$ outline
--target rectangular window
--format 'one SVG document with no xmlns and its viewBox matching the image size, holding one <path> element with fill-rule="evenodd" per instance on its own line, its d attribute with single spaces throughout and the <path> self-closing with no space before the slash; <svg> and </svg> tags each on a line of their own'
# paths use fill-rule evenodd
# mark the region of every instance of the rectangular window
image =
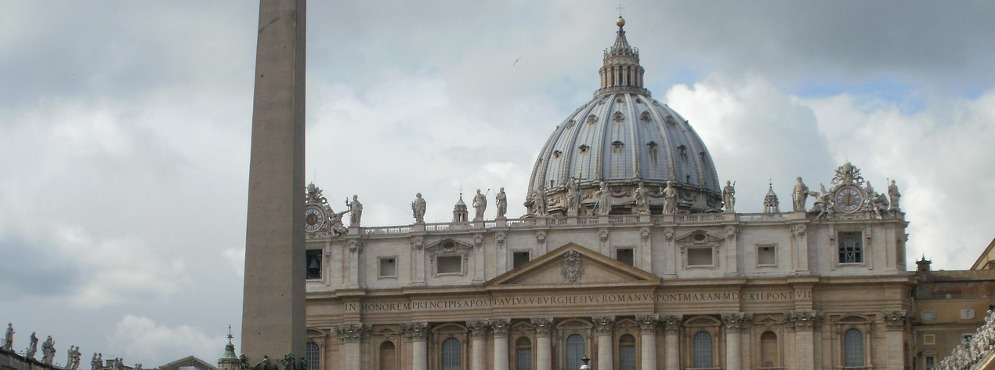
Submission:
<svg viewBox="0 0 995 370">
<path fill-rule="evenodd" d="M 616 251 L 616 258 L 617 260 L 630 266 L 634 266 L 634 252 L 633 248 L 617 248 Z"/>
<path fill-rule="evenodd" d="M 530 261 L 530 251 L 519 251 L 517 252 L 513 252 L 513 268 L 518 268 Z"/>
<path fill-rule="evenodd" d="M 922 320 L 927 321 L 935 320 L 936 318 L 936 312 L 934 311 L 929 310 L 925 310 L 921 312 L 921 316 Z"/>
<path fill-rule="evenodd" d="M 306 279 L 321 279 L 322 254 L 322 250 L 318 249 L 311 250 L 306 250 Z"/>
<path fill-rule="evenodd" d="M 379 260 L 379 270 L 378 275 L 380 278 L 397 277 L 397 264 L 396 257 L 380 257 Z"/>
<path fill-rule="evenodd" d="M 841 232 L 838 234 L 839 250 L 839 263 L 863 263 L 862 244 L 862 237 L 861 232 Z"/>
<path fill-rule="evenodd" d="M 923 337 L 923 344 L 926 345 L 935 345 L 935 334 L 924 334 Z"/>
<path fill-rule="evenodd" d="M 687 251 L 687 262 L 689 266 L 713 266 L 713 248 L 689 248 Z"/>
<path fill-rule="evenodd" d="M 961 319 L 971 319 L 975 318 L 975 313 L 973 309 L 961 309 Z"/>
<path fill-rule="evenodd" d="M 926 356 L 925 359 L 925 369 L 928 370 L 934 370 L 936 365 L 935 362 L 935 357 L 933 356 Z"/>
<path fill-rule="evenodd" d="M 437 259 L 437 274 L 458 274 L 462 273 L 462 260 L 461 256 L 438 256 Z"/>
<path fill-rule="evenodd" d="M 776 266 L 776 250 L 774 245 L 759 245 L 757 249 L 757 266 Z"/>
</svg>

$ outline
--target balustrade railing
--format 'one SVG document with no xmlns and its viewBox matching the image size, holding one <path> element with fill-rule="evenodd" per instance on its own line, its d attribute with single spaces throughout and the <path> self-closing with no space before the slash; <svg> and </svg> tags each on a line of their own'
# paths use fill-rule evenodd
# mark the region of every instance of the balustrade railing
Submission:
<svg viewBox="0 0 995 370">
<path fill-rule="evenodd" d="M 362 227 L 362 234 L 368 236 L 386 236 L 401 235 L 423 230 L 430 233 L 472 229 L 477 228 L 490 229 L 499 227 L 520 228 L 529 228 L 537 226 L 576 225 L 593 225 L 605 222 L 618 225 L 625 224 L 640 223 L 640 215 L 612 215 L 606 216 L 548 217 L 526 217 L 514 219 L 507 219 L 502 222 L 495 220 L 489 220 L 482 223 L 431 223 L 410 225 Z M 652 224 L 668 224 L 672 223 L 683 224 L 733 222 L 775 222 L 787 220 L 791 218 L 789 213 L 776 213 L 772 214 L 754 213 L 735 214 L 731 213 L 697 213 L 699 214 L 652 215 L 649 220 Z"/>
</svg>

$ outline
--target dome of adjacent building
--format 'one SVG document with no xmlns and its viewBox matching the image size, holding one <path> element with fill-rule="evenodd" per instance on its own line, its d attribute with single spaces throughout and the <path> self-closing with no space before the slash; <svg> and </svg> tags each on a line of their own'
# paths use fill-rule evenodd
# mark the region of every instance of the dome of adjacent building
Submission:
<svg viewBox="0 0 995 370">
<path fill-rule="evenodd" d="M 528 191 L 530 214 L 568 215 L 574 207 L 578 215 L 591 214 L 598 200 L 610 199 L 612 214 L 635 213 L 642 195 L 647 209 L 653 213 L 662 213 L 664 187 L 670 182 L 678 193 L 677 212 L 699 212 L 714 211 L 721 207 L 721 194 L 716 169 L 707 148 L 687 120 L 671 108 L 651 98 L 650 92 L 643 87 L 643 69 L 640 65 L 638 51 L 628 44 L 623 27 L 624 19 L 617 20 L 619 27 L 615 43 L 604 54 L 604 65 L 600 70 L 601 86 L 592 100 L 578 109 L 557 126 L 540 153 L 533 170 Z M 597 194 L 603 183 L 612 195 L 607 198 Z M 569 200 L 567 194 L 571 187 L 577 196 Z M 546 194 L 542 200 L 537 194 Z"/>
</svg>

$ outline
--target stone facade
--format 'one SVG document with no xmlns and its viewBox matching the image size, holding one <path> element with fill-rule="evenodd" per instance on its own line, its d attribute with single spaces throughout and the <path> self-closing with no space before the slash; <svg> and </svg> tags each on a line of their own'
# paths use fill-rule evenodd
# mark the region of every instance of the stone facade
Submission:
<svg viewBox="0 0 995 370">
<path fill-rule="evenodd" d="M 452 337 L 459 341 L 465 369 L 509 369 L 519 348 L 530 348 L 533 368 L 563 368 L 567 337 L 578 333 L 593 364 L 619 364 L 620 343 L 632 338 L 640 365 L 664 364 L 664 368 L 694 367 L 695 335 L 704 331 L 711 339 L 712 368 L 751 368 L 766 365 L 795 369 L 839 367 L 843 361 L 843 333 L 857 328 L 863 336 L 865 366 L 901 369 L 911 361 L 901 349 L 912 339 L 904 312 L 911 312 L 912 279 L 904 264 L 905 221 L 898 217 L 877 219 L 866 213 L 845 219 L 823 220 L 802 212 L 771 214 L 691 214 L 537 218 L 491 221 L 465 228 L 452 228 L 450 223 L 370 228 L 342 237 L 311 235 L 307 247 L 323 255 L 321 277 L 308 280 L 308 338 L 319 348 L 323 369 L 375 368 L 414 369 L 439 368 L 442 342 Z M 863 243 L 859 262 L 840 263 L 840 233 L 855 233 Z M 379 362 L 385 344 L 394 351 L 392 365 Z M 621 249 L 632 249 L 632 265 L 616 259 Z M 515 267 L 513 254 L 527 252 L 532 260 Z M 443 258 L 454 258 L 457 268 L 440 271 Z M 771 262 L 759 253 L 774 253 Z"/>
<path fill-rule="evenodd" d="M 317 186 L 307 188 L 307 357 L 317 359 L 321 369 L 541 369 L 577 369 L 586 355 L 595 369 L 738 369 L 761 368 L 796 369 L 905 369 L 912 364 L 912 331 L 906 314 L 912 310 L 913 277 L 905 271 L 906 222 L 901 210 L 888 208 L 888 197 L 875 192 L 850 162 L 826 174 L 821 192 L 809 191 L 800 178 L 793 194 L 793 212 L 779 212 L 776 203 L 762 214 L 734 213 L 735 189 L 721 189 L 707 150 L 687 122 L 652 98 L 643 86 L 638 54 L 626 41 L 621 17 L 616 42 L 606 53 L 601 86 L 594 99 L 560 125 L 541 152 L 529 186 L 526 218 L 468 219 L 466 204 L 460 198 L 451 223 L 424 223 L 417 198 L 412 204 L 414 224 L 382 227 L 341 227 L 341 215 L 328 208 Z M 592 154 L 617 160 L 568 167 Z M 597 142 L 583 143 L 576 132 L 590 132 Z M 810 209 L 805 205 L 808 197 L 817 199 Z"/>
</svg>

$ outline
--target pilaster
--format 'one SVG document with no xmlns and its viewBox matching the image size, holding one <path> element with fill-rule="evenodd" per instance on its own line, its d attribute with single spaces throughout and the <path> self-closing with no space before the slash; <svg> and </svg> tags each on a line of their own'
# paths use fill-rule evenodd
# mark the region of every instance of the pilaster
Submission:
<svg viewBox="0 0 995 370">
<path fill-rule="evenodd" d="M 429 331 L 429 325 L 425 322 L 414 322 L 412 323 L 401 323 L 401 330 L 406 340 L 412 343 L 412 370 L 427 370 L 427 342 Z"/>
<path fill-rule="evenodd" d="M 552 370 L 552 355 L 551 336 L 553 329 L 553 319 L 548 317 L 539 317 L 530 319 L 536 334 L 536 356 L 537 370 Z"/>
<path fill-rule="evenodd" d="M 506 319 L 491 319 L 490 324 L 494 342 L 493 351 L 494 370 L 507 370 L 510 368 L 509 345 L 510 320 Z"/>
<path fill-rule="evenodd" d="M 478 320 L 476 321 L 468 321 L 466 324 L 470 331 L 472 356 L 471 356 L 472 370 L 486 370 L 486 339 L 490 323 L 486 320 Z"/>
<path fill-rule="evenodd" d="M 615 316 L 609 315 L 603 316 L 593 316 L 592 321 L 594 325 L 594 331 L 597 339 L 598 347 L 597 351 L 598 355 L 598 369 L 613 369 L 613 355 L 612 334 L 615 322 Z"/>
<path fill-rule="evenodd" d="M 741 349 L 740 338 L 741 340 L 741 332 L 746 325 L 749 318 L 747 315 L 741 312 L 735 313 L 727 313 L 721 315 L 722 321 L 725 328 L 726 350 L 726 356 L 725 361 L 726 369 L 731 370 L 738 370 L 742 368 Z"/>
<path fill-rule="evenodd" d="M 641 369 L 657 369 L 656 352 L 656 333 L 659 326 L 660 318 L 658 314 L 641 314 L 634 317 L 640 328 L 641 346 L 640 354 Z"/>
<path fill-rule="evenodd" d="M 903 338 L 908 326 L 909 319 L 906 311 L 884 311 L 882 316 L 885 326 L 885 337 L 886 347 L 885 345 L 886 356 L 889 360 L 887 363 L 887 369 L 893 369 L 897 370 L 904 369 L 904 363 L 905 359 L 903 349 Z"/>
<path fill-rule="evenodd" d="M 815 368 L 814 343 L 814 330 L 818 325 L 820 321 L 820 317 L 816 311 L 804 310 L 790 312 L 787 316 L 787 322 L 788 328 L 795 331 L 795 341 L 797 368 L 804 369 Z"/>
<path fill-rule="evenodd" d="M 679 339 L 679 335 L 683 322 L 682 315 L 662 315 L 660 319 L 665 331 L 665 346 L 666 350 L 665 365 L 665 370 L 680 370 Z"/>
<path fill-rule="evenodd" d="M 335 331 L 340 343 L 340 347 L 342 352 L 343 366 L 346 368 L 361 368 L 361 361 L 362 357 L 361 348 L 361 342 L 369 336 L 371 328 L 368 324 L 358 323 L 342 323 L 335 327 Z"/>
</svg>

